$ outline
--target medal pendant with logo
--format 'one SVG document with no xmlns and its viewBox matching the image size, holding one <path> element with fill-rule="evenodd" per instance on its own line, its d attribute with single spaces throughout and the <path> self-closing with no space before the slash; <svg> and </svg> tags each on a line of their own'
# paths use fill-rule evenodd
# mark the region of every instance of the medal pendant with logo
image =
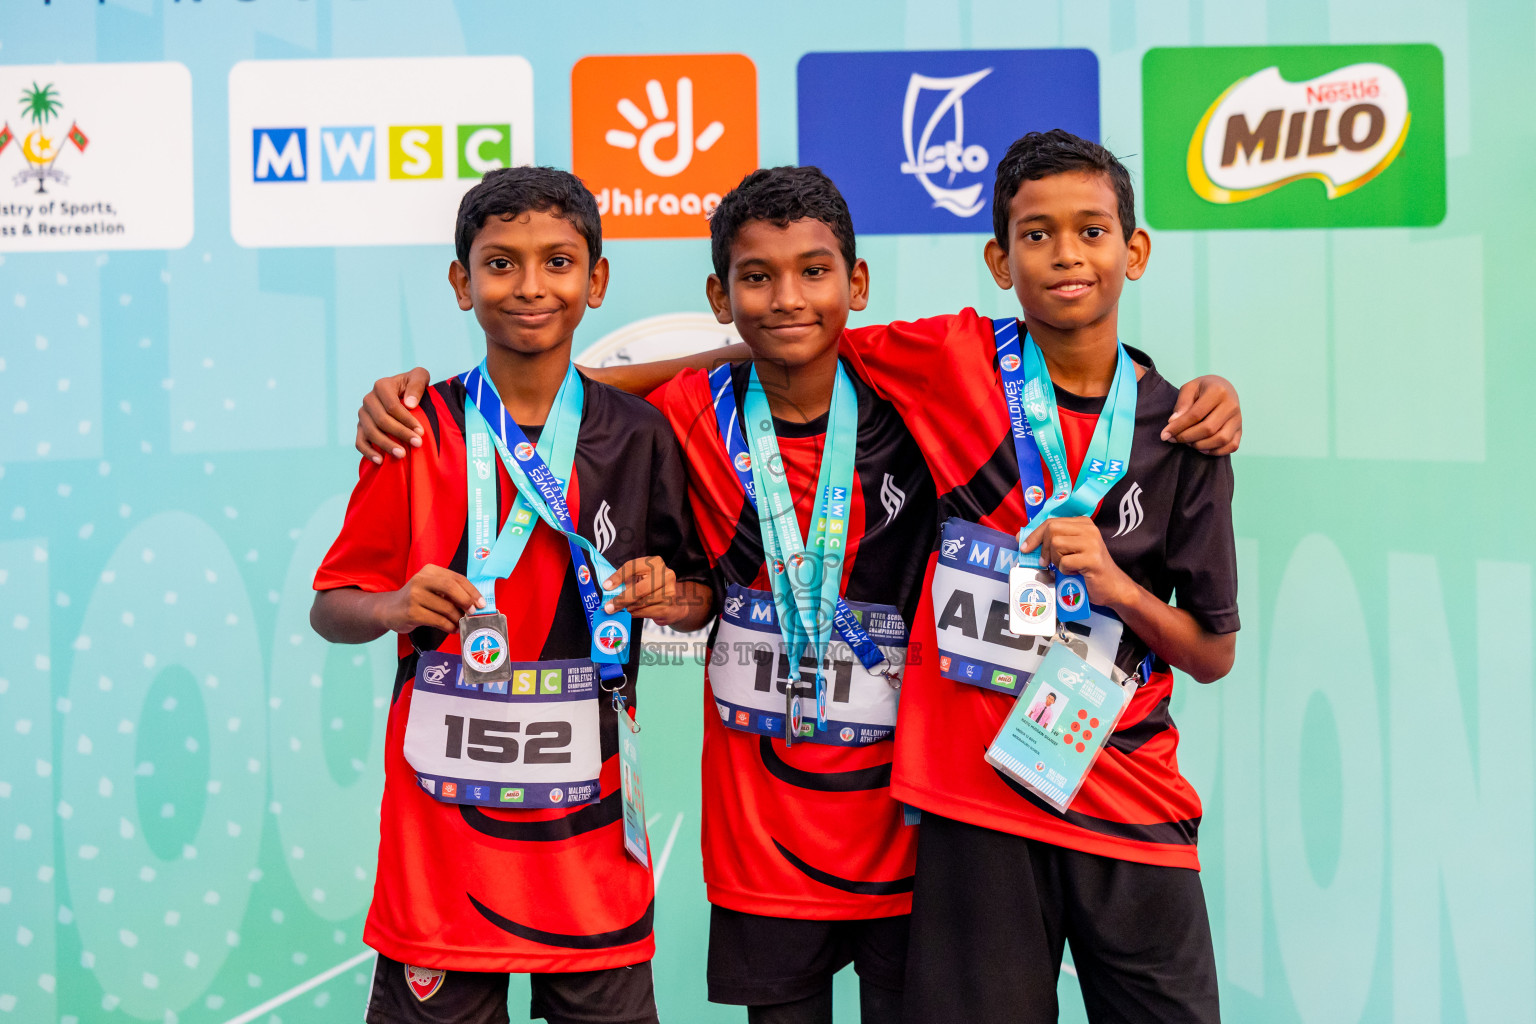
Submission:
<svg viewBox="0 0 1536 1024">
<path fill-rule="evenodd" d="M 600 612 L 595 618 L 592 632 L 591 659 L 598 663 L 622 664 L 628 661 L 632 626 L 632 621 L 629 611 L 620 611 L 610 614 Z"/>
<path fill-rule="evenodd" d="M 511 679 L 511 672 L 506 617 L 497 611 L 463 616 L 460 625 L 463 677 L 466 682 L 479 683 L 501 682 Z"/>
<path fill-rule="evenodd" d="M 1022 566 L 1015 566 L 1010 571 L 1009 578 L 1010 632 L 1022 636 L 1052 636 L 1056 630 L 1056 602 L 1055 587 L 1049 572 Z"/>
<path fill-rule="evenodd" d="M 1059 574 L 1056 581 L 1056 616 L 1061 621 L 1087 621 L 1091 614 L 1085 582 L 1081 576 L 1074 574 Z"/>
</svg>

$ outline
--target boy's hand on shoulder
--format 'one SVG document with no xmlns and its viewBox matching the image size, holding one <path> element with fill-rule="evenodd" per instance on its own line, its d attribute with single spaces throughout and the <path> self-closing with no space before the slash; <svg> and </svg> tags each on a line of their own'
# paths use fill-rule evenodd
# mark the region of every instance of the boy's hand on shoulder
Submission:
<svg viewBox="0 0 1536 1024">
<path fill-rule="evenodd" d="M 418 366 L 405 373 L 378 379 L 369 393 L 364 396 L 358 415 L 355 447 L 361 455 L 381 465 L 385 451 L 397 459 L 406 455 L 405 445 L 420 447 L 422 430 L 411 410 L 417 407 L 430 381 L 428 370 Z"/>
<path fill-rule="evenodd" d="M 628 610 L 634 617 L 651 619 L 663 625 L 673 626 L 685 632 L 699 628 L 708 617 L 712 602 L 708 588 L 692 581 L 679 583 L 673 570 L 658 556 L 645 556 L 623 563 L 602 585 L 606 592 L 622 584 L 622 591 L 609 597 L 605 603 L 605 611 Z"/>
<path fill-rule="evenodd" d="M 396 633 L 408 633 L 423 626 L 449 633 L 458 632 L 460 617 L 485 608 L 485 601 L 477 589 L 466 577 L 440 566 L 428 565 L 422 569 L 403 587 L 391 594 L 381 609 L 382 625 Z"/>
<path fill-rule="evenodd" d="M 1220 376 L 1208 375 L 1192 379 L 1180 389 L 1176 405 L 1161 436 L 1163 440 L 1190 445 L 1202 453 L 1216 456 L 1229 455 L 1237 451 L 1242 436 L 1242 416 L 1237 392 L 1230 382 Z"/>
<path fill-rule="evenodd" d="M 1132 597 L 1137 586 L 1115 563 L 1107 551 L 1101 531 L 1091 519 L 1086 517 L 1050 518 L 1027 537 L 1021 550 L 1027 552 L 1039 549 L 1042 564 L 1053 565 L 1059 573 L 1082 575 L 1091 603 L 1118 609 Z"/>
</svg>

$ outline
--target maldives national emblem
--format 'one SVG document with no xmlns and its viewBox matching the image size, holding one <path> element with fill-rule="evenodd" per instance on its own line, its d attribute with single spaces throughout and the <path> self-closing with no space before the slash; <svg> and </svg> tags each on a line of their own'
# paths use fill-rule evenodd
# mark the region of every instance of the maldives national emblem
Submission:
<svg viewBox="0 0 1536 1024">
<path fill-rule="evenodd" d="M 20 150 L 27 166 L 13 177 L 14 184 L 20 186 L 36 180 L 36 193 L 47 193 L 46 183 L 51 181 L 61 185 L 68 184 L 68 176 L 56 167 L 69 142 L 83 155 L 90 141 L 74 120 L 67 130 L 62 130 L 62 103 L 58 92 L 51 83 L 42 85 L 33 82 L 20 96 L 22 131 Z M 0 122 L 0 157 L 18 137 L 7 121 Z M 26 122 L 31 122 L 32 129 L 26 130 Z"/>
</svg>

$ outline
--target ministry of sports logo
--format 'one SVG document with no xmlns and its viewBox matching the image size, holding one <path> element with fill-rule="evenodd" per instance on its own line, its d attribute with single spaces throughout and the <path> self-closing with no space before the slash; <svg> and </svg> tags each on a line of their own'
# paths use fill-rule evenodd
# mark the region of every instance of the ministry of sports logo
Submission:
<svg viewBox="0 0 1536 1024">
<path fill-rule="evenodd" d="M 1128 534 L 1138 528 L 1145 518 L 1140 500 L 1142 489 L 1138 483 L 1132 482 L 1126 493 L 1122 497 L 1119 507 L 1119 526 L 1113 537 L 1120 537 Z"/>
<path fill-rule="evenodd" d="M 193 235 L 192 108 L 190 71 L 177 62 L 24 65 L 0 63 L 0 252 L 181 248 Z"/>
<path fill-rule="evenodd" d="M 40 85 L 34 82 L 21 93 L 20 101 L 24 135 L 18 148 L 28 166 L 14 176 L 13 183 L 19 186 L 35 180 L 37 184 L 36 193 L 45 195 L 47 181 L 62 185 L 68 184 L 69 177 L 55 165 L 70 143 L 83 156 L 89 140 L 76 121 L 71 121 L 67 131 L 62 128 L 62 99 L 52 83 Z M 6 120 L 0 128 L 0 156 L 17 137 Z M 25 129 L 25 122 L 31 122 L 31 130 Z"/>
</svg>

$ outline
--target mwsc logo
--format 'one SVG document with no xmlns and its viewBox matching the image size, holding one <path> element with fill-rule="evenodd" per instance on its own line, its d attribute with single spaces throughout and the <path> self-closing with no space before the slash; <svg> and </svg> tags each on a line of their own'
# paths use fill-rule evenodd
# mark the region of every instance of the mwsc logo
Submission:
<svg viewBox="0 0 1536 1024">
<path fill-rule="evenodd" d="M 1445 213 L 1443 63 L 1439 50 L 1429 45 L 1152 49 L 1142 64 L 1148 217 L 1159 228 L 1329 227 L 1436 224 Z"/>
<path fill-rule="evenodd" d="M 318 164 L 318 178 L 323 181 L 371 181 L 386 177 L 391 180 L 418 181 L 441 179 L 456 157 L 458 179 L 478 179 L 491 170 L 511 165 L 512 125 L 506 123 L 481 125 L 388 125 L 383 138 L 387 139 L 387 161 L 376 161 L 380 131 L 372 126 L 341 126 L 321 127 L 313 133 L 319 148 L 311 149 L 311 129 L 304 127 L 259 127 L 252 129 L 253 182 L 300 182 L 310 180 Z M 444 141 L 454 139 L 456 127 L 456 144 L 445 150 Z"/>
<path fill-rule="evenodd" d="M 533 162 L 532 71 L 521 57 L 431 58 L 253 61 L 238 62 L 229 74 L 231 227 L 236 242 L 247 247 L 449 243 L 460 196 L 489 170 Z"/>
</svg>

